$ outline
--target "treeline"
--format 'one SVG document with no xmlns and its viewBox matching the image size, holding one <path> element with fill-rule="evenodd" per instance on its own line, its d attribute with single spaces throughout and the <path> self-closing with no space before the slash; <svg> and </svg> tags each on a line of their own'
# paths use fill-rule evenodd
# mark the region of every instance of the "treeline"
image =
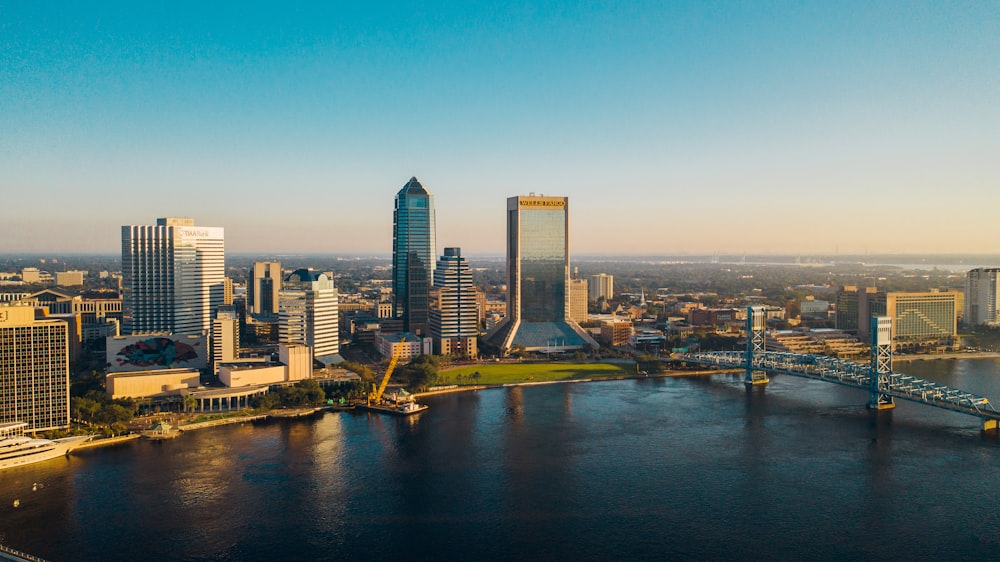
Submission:
<svg viewBox="0 0 1000 562">
<path fill-rule="evenodd" d="M 73 396 L 70 401 L 70 413 L 72 418 L 85 423 L 93 427 L 98 427 L 106 434 L 120 434 L 128 431 L 126 423 L 133 419 L 137 411 L 137 403 L 127 399 L 110 400 L 104 392 L 92 390 L 81 396 Z"/>
<path fill-rule="evenodd" d="M 391 382 L 405 385 L 410 392 L 421 391 L 435 384 L 438 376 L 438 370 L 442 360 L 441 356 L 427 355 L 420 355 L 408 363 L 397 367 L 391 377 Z M 364 389 L 369 390 L 373 384 L 380 384 L 382 375 L 373 372 L 370 368 L 360 363 L 345 360 L 340 366 L 359 375 Z"/>
</svg>

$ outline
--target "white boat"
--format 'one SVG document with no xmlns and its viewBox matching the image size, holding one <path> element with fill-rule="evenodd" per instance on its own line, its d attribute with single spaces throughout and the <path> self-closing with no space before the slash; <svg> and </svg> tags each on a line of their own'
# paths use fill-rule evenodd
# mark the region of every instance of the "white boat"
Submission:
<svg viewBox="0 0 1000 562">
<path fill-rule="evenodd" d="M 28 425 L 23 422 L 0 424 L 0 470 L 13 467 L 26 465 L 51 459 L 66 455 L 72 450 L 83 443 L 92 439 L 92 435 L 70 437 L 52 440 L 28 437 L 23 434 Z"/>
</svg>

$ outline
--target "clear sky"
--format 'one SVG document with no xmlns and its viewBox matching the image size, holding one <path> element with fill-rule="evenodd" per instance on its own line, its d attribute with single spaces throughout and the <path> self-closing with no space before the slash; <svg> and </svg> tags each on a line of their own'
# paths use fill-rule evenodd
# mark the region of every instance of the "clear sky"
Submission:
<svg viewBox="0 0 1000 562">
<path fill-rule="evenodd" d="M 462 246 L 466 253 L 503 252 L 505 197 L 533 192 L 569 196 L 573 253 L 726 253 L 997 252 L 1000 241 L 1000 1 L 772 2 L 375 2 L 60 2 L 0 0 L 0 252 L 118 252 L 121 224 L 150 224 L 158 216 L 191 216 L 201 225 L 226 227 L 227 252 L 390 252 L 393 196 L 414 174 L 436 196 L 438 247 Z"/>
</svg>

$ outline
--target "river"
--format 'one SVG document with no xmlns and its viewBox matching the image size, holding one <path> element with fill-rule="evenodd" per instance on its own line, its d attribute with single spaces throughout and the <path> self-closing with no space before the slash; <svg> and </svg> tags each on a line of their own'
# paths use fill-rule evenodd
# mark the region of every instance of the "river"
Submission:
<svg viewBox="0 0 1000 562">
<path fill-rule="evenodd" d="M 191 432 L 167 442 L 136 441 L 0 473 L 0 542 L 50 560 L 222 560 L 403 559 L 532 560 L 683 559 L 946 559 L 1000 557 L 1000 450 L 997 441 L 980 438 L 978 419 L 907 402 L 877 417 L 866 409 L 864 392 L 815 381 L 776 375 L 768 386 L 748 393 L 735 375 L 698 378 L 660 378 L 512 388 L 429 397 L 430 410 L 408 420 L 361 412 L 327 413 L 314 419 L 269 421 Z M 1000 359 L 911 362 L 898 369 L 1000 400 Z"/>
</svg>

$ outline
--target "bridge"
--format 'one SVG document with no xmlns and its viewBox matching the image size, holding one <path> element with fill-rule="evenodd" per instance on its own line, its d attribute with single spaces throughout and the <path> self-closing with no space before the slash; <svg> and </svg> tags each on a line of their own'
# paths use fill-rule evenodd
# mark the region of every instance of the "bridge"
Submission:
<svg viewBox="0 0 1000 562">
<path fill-rule="evenodd" d="M 868 407 L 877 410 L 892 409 L 898 399 L 929 405 L 981 418 L 983 431 L 997 431 L 1000 427 L 1000 415 L 987 398 L 910 375 L 896 372 L 892 370 L 892 318 L 883 316 L 872 318 L 872 361 L 867 364 L 826 356 L 765 351 L 765 342 L 764 307 L 750 306 L 747 315 L 747 343 L 745 351 L 704 352 L 684 354 L 682 362 L 722 368 L 745 368 L 744 382 L 749 387 L 767 384 L 767 373 L 794 376 L 829 382 L 869 392 Z"/>
</svg>

